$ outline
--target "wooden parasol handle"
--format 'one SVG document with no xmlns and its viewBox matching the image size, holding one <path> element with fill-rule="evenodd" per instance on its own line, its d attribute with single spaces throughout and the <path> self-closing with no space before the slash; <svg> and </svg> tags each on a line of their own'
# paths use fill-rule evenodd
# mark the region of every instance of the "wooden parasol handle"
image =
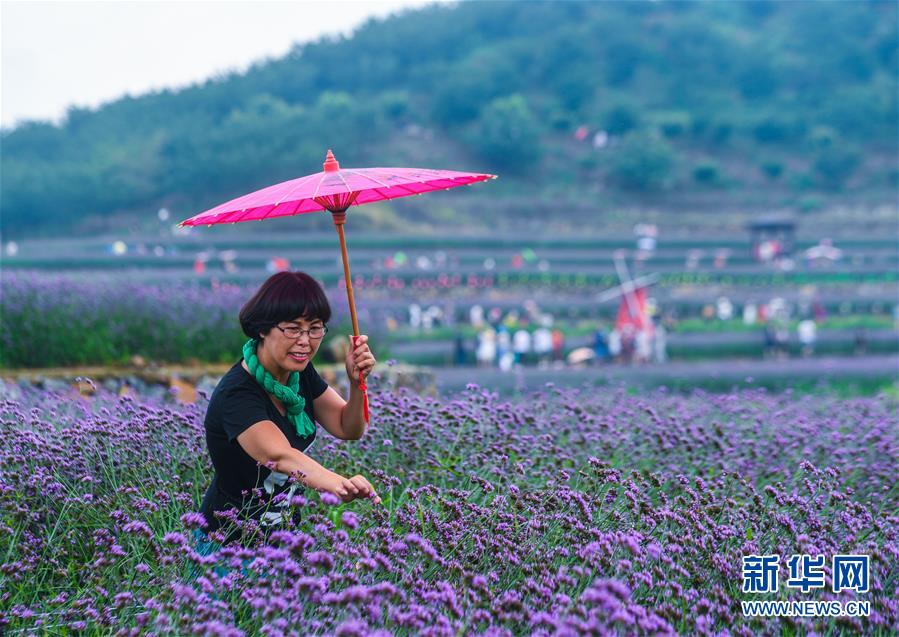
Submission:
<svg viewBox="0 0 899 637">
<path fill-rule="evenodd" d="M 345 210 L 331 211 L 333 220 L 338 234 L 342 256 L 347 293 L 348 303 L 350 311 L 354 335 L 353 342 L 353 348 L 356 344 L 356 340 L 360 335 L 357 318 L 353 293 L 347 250 L 343 226 L 344 226 L 346 218 L 346 214 Z M 370 414 L 366 383 L 364 375 L 360 372 L 359 377 L 359 388 L 363 394 L 363 416 L 366 424 L 370 423 Z"/>
<path fill-rule="evenodd" d="M 355 306 L 349 262 L 343 226 L 345 223 L 346 215 L 345 210 L 341 212 L 332 212 L 333 221 L 337 231 L 339 239 L 344 271 L 348 302 L 351 317 L 354 336 L 359 336 L 360 334 Z"/>
</svg>

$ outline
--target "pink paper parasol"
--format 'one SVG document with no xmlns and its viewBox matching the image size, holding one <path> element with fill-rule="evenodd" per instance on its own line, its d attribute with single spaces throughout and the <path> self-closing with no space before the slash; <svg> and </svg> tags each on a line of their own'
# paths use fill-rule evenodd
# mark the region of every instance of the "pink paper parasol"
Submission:
<svg viewBox="0 0 899 637">
<path fill-rule="evenodd" d="M 208 225 L 258 220 L 328 210 L 331 214 L 339 237 L 350 313 L 355 337 L 360 335 L 354 300 L 344 230 L 347 209 L 351 206 L 420 194 L 436 190 L 447 189 L 495 178 L 495 175 L 487 174 L 415 168 L 374 168 L 342 169 L 329 149 L 321 172 L 273 185 L 229 201 L 181 222 L 180 226 Z M 364 378 L 359 387 L 365 391 Z M 366 396 L 366 422 L 368 414 Z"/>
</svg>

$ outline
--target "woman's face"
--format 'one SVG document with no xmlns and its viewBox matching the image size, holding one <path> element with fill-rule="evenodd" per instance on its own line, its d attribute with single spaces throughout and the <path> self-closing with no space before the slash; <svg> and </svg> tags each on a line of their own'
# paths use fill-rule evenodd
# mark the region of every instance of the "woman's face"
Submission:
<svg viewBox="0 0 899 637">
<path fill-rule="evenodd" d="M 319 319 L 309 319 L 301 317 L 290 321 L 284 321 L 273 327 L 263 339 L 262 344 L 266 351 L 268 360 L 288 372 L 304 370 L 317 351 L 321 344 L 324 334 L 324 323 Z"/>
</svg>

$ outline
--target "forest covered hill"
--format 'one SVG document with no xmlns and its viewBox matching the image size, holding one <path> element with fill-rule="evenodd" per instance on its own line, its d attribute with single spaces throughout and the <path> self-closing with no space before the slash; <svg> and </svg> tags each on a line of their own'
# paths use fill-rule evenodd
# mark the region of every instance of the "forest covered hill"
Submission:
<svg viewBox="0 0 899 637">
<path fill-rule="evenodd" d="M 482 216 L 486 205 L 496 217 L 575 215 L 642 206 L 758 210 L 787 208 L 810 214 L 833 205 L 894 205 L 897 179 L 897 4 L 886 2 L 477 2 L 431 6 L 366 23 L 350 37 L 328 38 L 295 47 L 287 56 L 187 88 L 119 99 L 94 110 L 71 108 L 61 125 L 34 121 L 3 132 L 0 141 L 0 232 L 6 237 L 83 233 L 150 220 L 165 205 L 178 220 L 250 190 L 319 170 L 329 147 L 344 166 L 399 165 L 490 171 L 503 178 L 425 203 L 424 198 L 395 204 L 416 210 L 416 223 L 442 228 Z M 356 223 L 377 230 L 393 224 L 390 205 Z M 313 225 L 331 221 L 322 215 Z"/>
</svg>

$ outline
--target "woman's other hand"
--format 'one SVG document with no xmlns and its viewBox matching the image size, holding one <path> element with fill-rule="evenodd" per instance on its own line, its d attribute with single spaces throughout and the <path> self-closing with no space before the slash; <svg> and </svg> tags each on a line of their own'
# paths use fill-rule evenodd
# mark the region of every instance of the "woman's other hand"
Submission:
<svg viewBox="0 0 899 637">
<path fill-rule="evenodd" d="M 359 498 L 368 498 L 370 494 L 375 494 L 373 498 L 375 504 L 379 504 L 381 500 L 375 492 L 371 484 L 362 475 L 356 475 L 349 479 L 332 472 L 320 489 L 331 493 L 340 498 L 343 502 L 347 503 Z"/>
<path fill-rule="evenodd" d="M 361 335 L 357 337 L 353 336 L 350 337 L 352 346 L 348 350 L 345 363 L 347 374 L 351 381 L 358 385 L 360 378 L 360 373 L 367 377 L 371 372 L 376 364 L 376 360 L 368 346 L 367 342 L 368 338 L 367 335 Z"/>
<path fill-rule="evenodd" d="M 371 498 L 374 504 L 381 504 L 381 498 L 376 493 L 373 487 L 365 477 L 358 474 L 350 478 L 350 482 L 358 488 L 357 498 Z"/>
</svg>

